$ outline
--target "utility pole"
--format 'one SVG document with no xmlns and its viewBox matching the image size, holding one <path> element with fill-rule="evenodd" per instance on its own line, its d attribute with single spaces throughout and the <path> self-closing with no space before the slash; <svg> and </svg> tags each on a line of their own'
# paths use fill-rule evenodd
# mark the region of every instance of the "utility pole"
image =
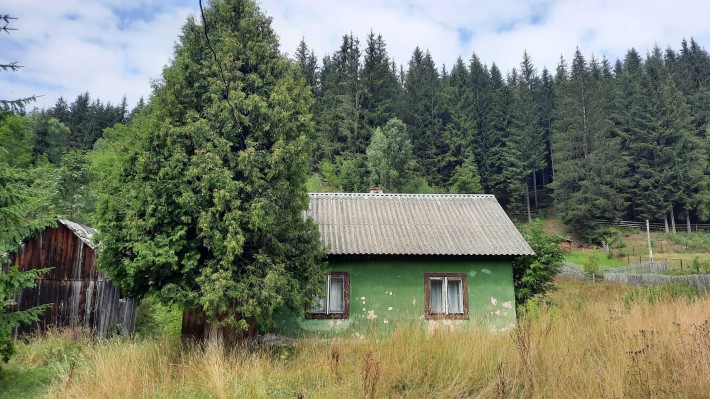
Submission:
<svg viewBox="0 0 710 399">
<path fill-rule="evenodd" d="M 650 262 L 653 262 L 653 254 L 652 249 L 650 235 L 650 231 L 649 222 L 647 219 L 646 221 L 647 239 L 648 243 L 648 247 Z"/>
</svg>

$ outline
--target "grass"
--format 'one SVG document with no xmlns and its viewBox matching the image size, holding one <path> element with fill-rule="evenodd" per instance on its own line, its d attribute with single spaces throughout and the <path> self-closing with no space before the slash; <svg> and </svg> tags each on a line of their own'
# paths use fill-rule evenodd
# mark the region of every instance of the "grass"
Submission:
<svg viewBox="0 0 710 399">
<path fill-rule="evenodd" d="M 228 350 L 215 343 L 202 347 L 183 347 L 175 338 L 165 338 L 95 341 L 56 332 L 20 345 L 20 351 L 4 371 L 10 377 L 2 392 L 21 393 L 20 397 L 28 397 L 32 389 L 40 394 L 34 397 L 87 398 L 101 397 L 122 398 L 430 398 L 704 398 L 710 389 L 710 298 L 686 286 L 666 286 L 634 288 L 613 284 L 559 279 L 560 289 L 551 295 L 551 305 L 543 302 L 529 308 L 516 329 L 496 335 L 473 329 L 427 334 L 425 328 L 401 328 L 388 338 L 353 340 L 305 340 L 292 347 L 242 346 Z M 30 383 L 34 374 L 38 379 L 33 388 Z"/>
<path fill-rule="evenodd" d="M 12 363 L 3 367 L 0 373 L 0 399 L 35 398 L 39 398 L 44 395 L 52 381 L 55 371 L 52 367 L 28 367 Z"/>
<path fill-rule="evenodd" d="M 588 261 L 590 257 L 595 257 L 598 262 L 598 266 L 602 268 L 609 267 L 617 267 L 628 266 L 625 262 L 621 260 L 613 258 L 609 259 L 603 250 L 594 250 L 592 249 L 588 250 L 574 249 L 566 252 L 565 255 L 565 259 L 569 262 L 580 265 L 584 265 Z"/>
</svg>

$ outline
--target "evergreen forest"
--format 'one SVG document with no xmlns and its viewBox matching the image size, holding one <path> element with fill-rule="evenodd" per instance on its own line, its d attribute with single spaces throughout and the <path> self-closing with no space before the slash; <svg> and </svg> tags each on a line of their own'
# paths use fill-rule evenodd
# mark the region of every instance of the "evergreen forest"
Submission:
<svg viewBox="0 0 710 399">
<path fill-rule="evenodd" d="M 570 229 L 596 242 L 600 221 L 645 220 L 666 223 L 670 229 L 690 229 L 691 224 L 710 219 L 710 54 L 693 39 L 681 41 L 679 49 L 656 47 L 644 55 L 631 48 L 622 60 L 599 59 L 576 51 L 571 58 L 561 57 L 554 71 L 536 67 L 532 58 L 525 52 L 517 68 L 502 72 L 493 60 L 481 60 L 475 53 L 467 60 L 459 58 L 453 66 L 438 64 L 428 51 L 416 47 L 407 61 L 400 65 L 388 55 L 385 38 L 372 32 L 362 41 L 351 34 L 343 35 L 341 45 L 320 59 L 304 40 L 288 57 L 310 87 L 313 130 L 307 148 L 310 174 L 306 184 L 309 191 L 363 192 L 376 185 L 391 193 L 492 193 L 512 217 L 528 221 L 542 210 L 553 210 Z M 132 119 L 150 104 L 142 99 L 132 111 L 125 100 L 120 104 L 103 103 L 83 92 L 71 104 L 61 97 L 51 109 L 6 110 L 0 117 L 0 155 L 34 205 L 25 217 L 39 219 L 48 215 L 57 215 L 94 225 L 100 179 L 112 170 Z"/>
</svg>

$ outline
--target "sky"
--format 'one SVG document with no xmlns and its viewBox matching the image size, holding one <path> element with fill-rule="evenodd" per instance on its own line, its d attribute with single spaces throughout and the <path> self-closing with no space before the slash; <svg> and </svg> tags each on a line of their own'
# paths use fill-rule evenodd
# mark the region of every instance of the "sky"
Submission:
<svg viewBox="0 0 710 399">
<path fill-rule="evenodd" d="M 383 35 L 391 59 L 406 66 L 416 46 L 428 50 L 439 68 L 452 66 L 459 57 L 468 62 L 474 52 L 489 66 L 495 62 L 504 73 L 518 66 L 526 50 L 539 72 L 544 67 L 554 70 L 562 56 L 569 61 L 578 47 L 585 57 L 605 57 L 613 62 L 633 47 L 643 55 L 655 47 L 679 49 L 682 40 L 693 38 L 703 47 L 710 47 L 710 2 L 703 0 L 384 0 L 340 1 L 336 0 L 260 0 L 260 8 L 270 17 L 284 53 L 293 54 L 302 37 L 319 58 L 337 51 L 344 34 L 352 34 L 360 39 L 362 49 L 370 32 Z M 10 21 L 9 27 L 18 29 L 7 34 L 0 32 L 0 64 L 15 61 L 24 67 L 16 72 L 0 71 L 0 100 L 42 95 L 35 106 L 48 109 L 61 96 L 70 102 L 87 90 L 92 98 L 116 104 L 125 96 L 130 106 L 151 93 L 151 82 L 160 79 L 162 68 L 170 62 L 182 26 L 190 14 L 199 15 L 199 0 L 0 0 L 0 15 L 8 14 L 19 19 Z"/>
</svg>

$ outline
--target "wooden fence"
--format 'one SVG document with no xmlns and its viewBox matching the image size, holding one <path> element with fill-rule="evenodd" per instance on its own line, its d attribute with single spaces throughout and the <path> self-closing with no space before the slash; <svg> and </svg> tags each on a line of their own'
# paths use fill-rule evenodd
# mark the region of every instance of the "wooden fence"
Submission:
<svg viewBox="0 0 710 399">
<path fill-rule="evenodd" d="M 615 226 L 623 228 L 635 228 L 645 230 L 646 228 L 646 221 L 624 221 L 614 222 L 607 220 L 597 220 L 597 223 L 602 226 Z M 710 224 L 706 224 L 692 223 L 690 226 L 692 231 L 710 231 Z M 649 229 L 656 231 L 665 231 L 666 228 L 665 223 L 649 223 Z M 676 232 L 687 232 L 687 226 L 685 221 L 676 221 Z M 668 228 L 670 229 L 671 225 L 669 224 Z"/>
<path fill-rule="evenodd" d="M 710 275 L 704 274 L 698 274 L 677 276 L 673 276 L 649 273 L 645 274 L 623 273 L 612 273 L 604 273 L 604 279 L 608 281 L 613 281 L 633 285 L 641 285 L 664 284 L 677 282 L 684 283 L 697 287 L 698 289 L 707 291 L 710 290 Z"/>
<path fill-rule="evenodd" d="M 662 274 L 668 271 L 668 265 L 666 261 L 654 261 L 639 264 L 622 267 L 610 268 L 603 269 L 603 274 L 612 273 L 627 273 L 642 274 L 649 273 Z"/>
</svg>

